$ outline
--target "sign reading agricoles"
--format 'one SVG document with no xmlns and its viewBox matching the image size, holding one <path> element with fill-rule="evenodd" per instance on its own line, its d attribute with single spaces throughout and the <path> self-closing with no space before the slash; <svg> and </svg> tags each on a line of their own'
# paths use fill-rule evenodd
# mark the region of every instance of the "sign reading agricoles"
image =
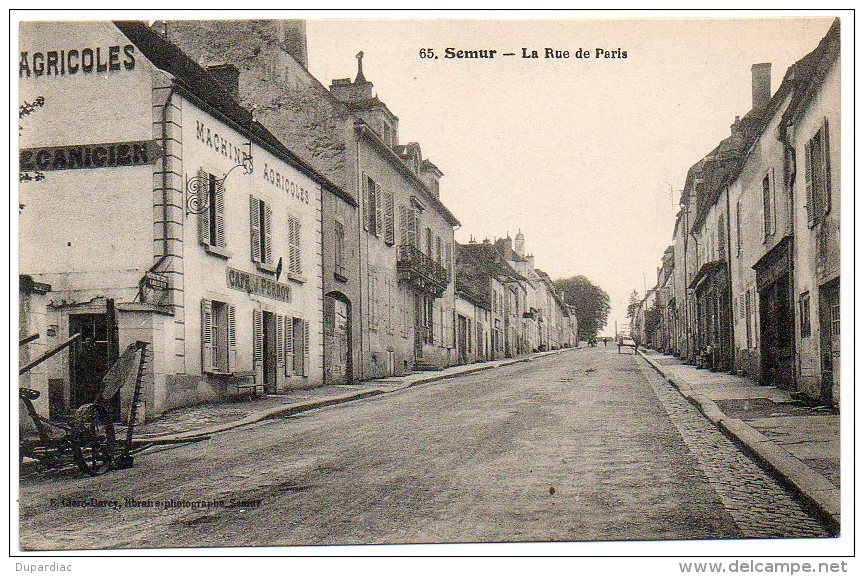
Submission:
<svg viewBox="0 0 864 576">
<path fill-rule="evenodd" d="M 227 267 L 226 269 L 227 283 L 228 287 L 237 290 L 291 303 L 291 288 L 288 284 L 281 283 L 266 277 L 257 275 Z"/>
<path fill-rule="evenodd" d="M 90 144 L 22 149 L 19 154 L 19 170 L 24 171 L 41 171 L 132 166 L 152 164 L 161 154 L 161 145 L 155 140 L 115 143 Z"/>
</svg>

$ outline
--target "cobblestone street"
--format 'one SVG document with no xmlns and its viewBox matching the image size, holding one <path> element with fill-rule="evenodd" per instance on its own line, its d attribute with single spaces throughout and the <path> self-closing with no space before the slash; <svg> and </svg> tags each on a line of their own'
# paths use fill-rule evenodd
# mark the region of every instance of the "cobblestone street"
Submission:
<svg viewBox="0 0 864 576">
<path fill-rule="evenodd" d="M 782 487 L 736 447 L 642 359 L 602 347 L 577 350 L 245 427 L 213 436 L 208 442 L 140 454 L 134 468 L 87 479 L 72 470 L 23 478 L 20 491 L 21 545 L 23 549 L 162 547 L 437 542 L 552 541 L 796 537 L 827 536 L 826 532 Z M 260 500 L 260 505 L 164 508 L 165 500 L 231 502 Z M 118 502 L 116 506 L 76 507 L 68 504 L 93 499 Z M 127 499 L 158 504 L 152 507 L 125 505 Z"/>
</svg>

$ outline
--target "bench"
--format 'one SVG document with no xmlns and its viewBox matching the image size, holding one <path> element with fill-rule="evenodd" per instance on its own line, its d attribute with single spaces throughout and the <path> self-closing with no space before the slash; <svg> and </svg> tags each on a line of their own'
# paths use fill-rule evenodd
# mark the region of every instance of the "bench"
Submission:
<svg viewBox="0 0 864 576">
<path fill-rule="evenodd" d="M 633 354 L 636 354 L 638 350 L 638 346 L 635 341 L 628 339 L 618 339 L 618 353 L 621 354 L 621 349 L 624 348 L 628 348 L 628 347 L 633 349 Z"/>
<path fill-rule="evenodd" d="M 254 370 L 247 372 L 239 372 L 231 374 L 228 378 L 228 384 L 227 391 L 229 396 L 233 398 L 240 398 L 247 397 L 251 399 L 263 394 L 264 390 L 262 385 L 256 383 L 255 374 Z"/>
</svg>

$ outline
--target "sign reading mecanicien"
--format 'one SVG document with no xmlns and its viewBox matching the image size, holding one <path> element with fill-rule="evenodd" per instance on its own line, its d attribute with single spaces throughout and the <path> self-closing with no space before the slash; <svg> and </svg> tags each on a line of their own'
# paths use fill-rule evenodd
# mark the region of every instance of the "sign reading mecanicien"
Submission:
<svg viewBox="0 0 864 576">
<path fill-rule="evenodd" d="M 265 277 L 252 274 L 229 267 L 226 268 L 227 284 L 229 288 L 270 298 L 283 301 L 287 303 L 291 303 L 291 288 L 289 285 L 275 281 Z"/>
<path fill-rule="evenodd" d="M 19 170 L 24 171 L 41 171 L 131 166 L 152 164 L 161 154 L 161 147 L 156 140 L 115 143 L 92 144 L 22 149 L 19 155 Z"/>
</svg>

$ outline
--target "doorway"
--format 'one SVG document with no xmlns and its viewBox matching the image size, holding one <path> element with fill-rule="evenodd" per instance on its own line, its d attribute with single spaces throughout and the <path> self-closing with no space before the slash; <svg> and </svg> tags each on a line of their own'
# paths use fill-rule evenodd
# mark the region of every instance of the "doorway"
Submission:
<svg viewBox="0 0 864 576">
<path fill-rule="evenodd" d="M 467 350 L 469 334 L 468 332 L 467 319 L 463 316 L 459 315 L 457 316 L 458 326 L 458 356 L 459 364 L 463 364 L 467 363 Z"/>
<path fill-rule="evenodd" d="M 263 313 L 263 368 L 264 386 L 266 394 L 275 394 L 277 391 L 277 350 L 276 327 L 276 314 L 265 311 Z"/>
<path fill-rule="evenodd" d="M 325 376 L 327 384 L 347 384 L 351 382 L 351 343 L 350 336 L 351 332 L 350 307 L 348 303 L 329 293 L 324 299 L 324 348 Z"/>
<path fill-rule="evenodd" d="M 69 357 L 70 389 L 70 408 L 75 409 L 84 404 L 94 401 L 101 385 L 101 381 L 111 366 L 112 352 L 109 340 L 108 314 L 75 314 L 69 316 L 69 335 L 81 334 L 80 340 L 71 347 Z M 119 393 L 112 401 L 111 410 L 115 419 L 119 417 L 120 407 Z"/>
<path fill-rule="evenodd" d="M 424 324 L 425 306 L 425 298 L 421 294 L 414 292 L 414 352 L 415 364 L 423 360 L 423 344 L 425 337 L 425 332 L 426 328 Z"/>
<path fill-rule="evenodd" d="M 793 370 L 793 346 L 794 324 L 793 307 L 789 285 L 789 276 L 784 274 L 778 277 L 776 281 L 765 287 L 759 293 L 760 323 L 760 334 L 762 365 L 762 384 L 776 386 L 789 390 L 794 389 L 795 384 Z"/>
<path fill-rule="evenodd" d="M 840 303 L 839 282 L 838 278 L 821 287 L 819 291 L 820 356 L 821 381 L 820 390 L 820 401 L 829 406 L 839 404 L 840 373 Z"/>
</svg>

